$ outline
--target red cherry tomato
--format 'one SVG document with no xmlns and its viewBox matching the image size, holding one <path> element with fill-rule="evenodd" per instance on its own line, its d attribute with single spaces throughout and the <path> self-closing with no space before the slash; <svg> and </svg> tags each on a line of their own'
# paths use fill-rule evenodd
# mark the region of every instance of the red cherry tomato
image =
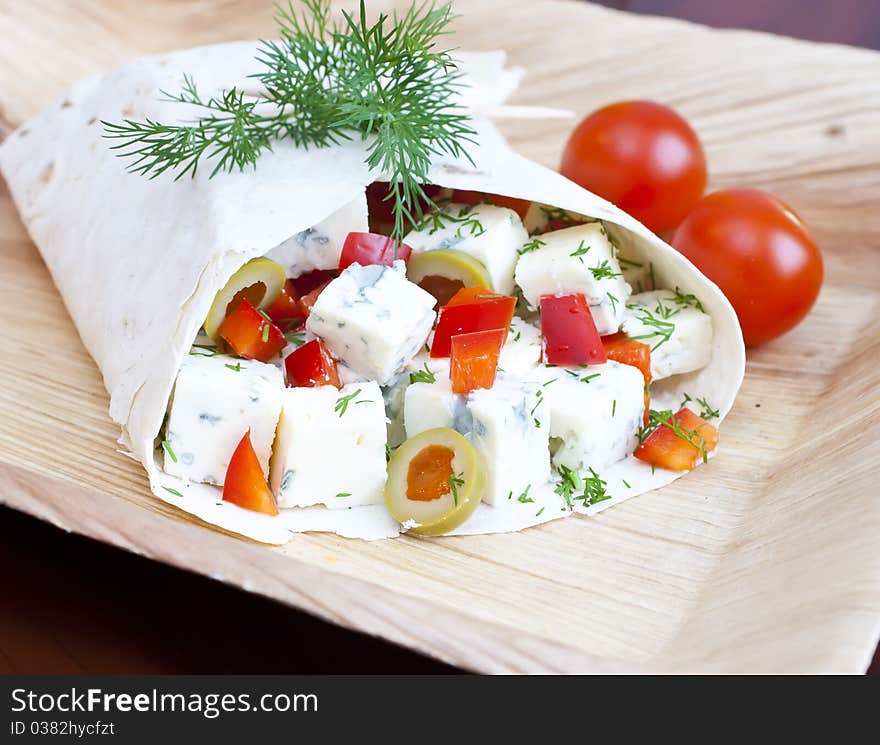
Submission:
<svg viewBox="0 0 880 745">
<path fill-rule="evenodd" d="M 613 203 L 643 223 L 654 232 L 661 233 L 675 228 L 702 196 L 707 178 L 705 155 L 697 135 L 682 117 L 668 107 L 648 101 L 630 101 L 612 104 L 596 111 L 585 118 L 572 133 L 563 152 L 560 170 L 564 176 Z"/>
<path fill-rule="evenodd" d="M 756 189 L 735 189 L 713 193 L 704 198 L 678 228 L 672 240 L 673 246 L 688 258 L 725 293 L 738 315 L 746 344 L 752 346 L 766 342 L 790 330 L 805 317 L 817 298 L 823 278 L 823 263 L 819 248 L 798 216 L 778 198 Z"/>
</svg>

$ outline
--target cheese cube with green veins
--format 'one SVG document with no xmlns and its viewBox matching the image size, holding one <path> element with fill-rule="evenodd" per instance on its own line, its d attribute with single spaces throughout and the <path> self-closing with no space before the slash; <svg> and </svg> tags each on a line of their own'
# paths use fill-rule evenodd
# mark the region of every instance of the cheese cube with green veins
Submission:
<svg viewBox="0 0 880 745">
<path fill-rule="evenodd" d="M 631 289 L 624 279 L 612 245 L 602 224 L 595 222 L 550 232 L 537 236 L 525 247 L 516 267 L 515 278 L 530 308 L 539 308 L 541 296 L 580 293 L 585 295 L 599 334 L 604 335 L 618 332 Z"/>
<path fill-rule="evenodd" d="M 184 360 L 178 374 L 168 414 L 163 444 L 165 473 L 191 481 L 219 485 L 223 485 L 230 458 L 243 437 L 250 429 L 251 441 L 264 473 L 268 475 L 269 460 L 281 408 L 284 385 L 282 371 L 275 365 L 213 353 L 201 348 L 195 348 Z"/>
<path fill-rule="evenodd" d="M 343 244 L 349 232 L 368 232 L 367 209 L 365 195 L 344 206 L 316 225 L 294 235 L 270 251 L 266 256 L 282 266 L 287 276 L 295 278 L 314 270 L 336 270 L 338 266 Z"/>
<path fill-rule="evenodd" d="M 707 315 L 696 297 L 678 290 L 659 290 L 632 295 L 627 304 L 622 330 L 632 339 L 643 342 L 651 347 L 651 370 L 653 379 L 657 380 L 700 369 L 710 362 L 712 351 L 713 329 L 711 317 Z"/>
<path fill-rule="evenodd" d="M 406 279 L 404 261 L 395 261 L 393 267 L 376 265 L 362 266 L 356 263 L 350 265 L 322 291 L 312 308 L 305 328 L 321 339 L 335 358 L 343 362 L 357 374 L 373 379 L 381 385 L 387 385 L 423 347 L 436 317 L 434 297 Z"/>
<path fill-rule="evenodd" d="M 468 397 L 468 408 L 472 421 L 472 443 L 485 460 L 488 476 L 483 501 L 490 505 L 496 505 L 525 493 L 538 487 L 548 482 L 551 477 L 549 447 L 550 424 L 549 411 L 544 400 L 544 389 L 540 384 L 524 382 L 512 376 L 499 374 L 492 388 L 473 391 Z"/>
<path fill-rule="evenodd" d="M 544 398 L 548 409 L 550 444 L 554 464 L 582 472 L 591 467 L 597 471 L 632 454 L 638 443 L 637 434 L 641 426 L 644 409 L 644 379 L 642 373 L 634 367 L 610 361 L 605 364 L 574 368 L 556 367 L 544 367 L 536 373 L 536 379 L 543 382 Z"/>
<path fill-rule="evenodd" d="M 271 487 L 281 508 L 321 505 L 334 509 L 381 503 L 386 475 L 386 424 L 382 393 L 377 384 L 371 381 L 347 385 L 339 390 L 333 386 L 287 388 L 284 392 L 282 411 L 271 466 Z"/>
<path fill-rule="evenodd" d="M 542 339 L 540 330 L 536 327 L 520 318 L 515 316 L 512 320 L 506 340 L 500 351 L 498 366 L 500 372 L 521 376 L 527 375 L 541 364 L 542 350 Z"/>
<path fill-rule="evenodd" d="M 450 358 L 431 358 L 424 349 L 409 362 L 403 372 L 394 377 L 390 383 L 382 388 L 386 411 L 389 447 L 396 448 L 407 438 L 405 427 L 405 394 L 410 385 L 420 382 L 432 383 L 438 380 L 450 380 Z"/>
<path fill-rule="evenodd" d="M 514 271 L 518 256 L 518 251 L 528 240 L 528 235 L 518 215 L 511 209 L 488 204 L 470 205 L 451 204 L 438 211 L 427 214 L 420 224 L 404 238 L 404 243 L 412 248 L 415 253 L 438 249 L 454 249 L 470 255 L 484 266 L 491 280 L 494 291 L 504 294 L 512 294 L 514 287 Z"/>
</svg>

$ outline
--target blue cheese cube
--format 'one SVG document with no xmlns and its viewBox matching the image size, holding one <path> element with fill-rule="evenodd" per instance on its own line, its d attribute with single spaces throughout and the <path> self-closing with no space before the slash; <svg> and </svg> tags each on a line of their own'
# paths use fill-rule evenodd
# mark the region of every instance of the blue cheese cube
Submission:
<svg viewBox="0 0 880 745">
<path fill-rule="evenodd" d="M 340 390 L 332 386 L 287 388 L 284 392 L 282 410 L 271 468 L 271 486 L 282 508 L 322 505 L 332 509 L 382 503 L 386 473 L 386 424 L 382 393 L 377 384 L 373 381 L 347 385 Z"/>
<path fill-rule="evenodd" d="M 331 353 L 358 374 L 377 381 L 381 385 L 387 385 L 423 347 L 436 317 L 434 297 L 405 278 L 405 262 L 397 261 L 394 268 L 376 265 L 365 266 L 355 263 L 347 268 L 323 290 L 312 309 L 306 325 L 307 330 L 322 339 Z"/>
<path fill-rule="evenodd" d="M 550 445 L 555 466 L 563 465 L 577 471 L 583 471 L 590 467 L 597 471 L 630 455 L 638 444 L 637 433 L 642 424 L 644 408 L 644 378 L 637 368 L 611 361 L 604 364 L 579 368 L 545 367 L 538 371 L 536 378 L 544 382 L 545 400 L 549 410 Z"/>
<path fill-rule="evenodd" d="M 288 277 L 297 277 L 314 270 L 335 270 L 338 266 L 343 244 L 349 232 L 368 232 L 366 197 L 362 196 L 346 205 L 318 224 L 294 235 L 268 253 L 267 257 L 280 264 L 285 270 Z"/>
<path fill-rule="evenodd" d="M 444 377 L 438 376 L 434 383 L 422 382 L 414 382 L 407 387 L 404 395 L 403 418 L 406 437 L 409 438 L 427 430 L 440 427 L 451 428 L 466 436 L 472 432 L 471 416 L 467 404 L 467 396 L 452 393 L 451 383 L 448 374 Z"/>
<path fill-rule="evenodd" d="M 652 377 L 656 380 L 700 369 L 710 362 L 712 351 L 713 329 L 711 317 L 707 315 L 696 297 L 679 291 L 659 290 L 637 294 L 631 297 L 626 307 L 623 329 L 630 337 L 650 345 Z"/>
<path fill-rule="evenodd" d="M 518 215 L 513 210 L 488 204 L 472 205 L 450 204 L 441 211 L 428 214 L 419 226 L 405 237 L 404 242 L 417 253 L 437 249 L 454 249 L 470 255 L 486 268 L 495 291 L 509 295 L 514 290 L 514 270 L 518 256 L 518 251 L 528 240 L 528 235 Z"/>
<path fill-rule="evenodd" d="M 631 291 L 623 276 L 612 245 L 602 223 L 596 222 L 542 234 L 533 240 L 516 265 L 515 278 L 530 308 L 539 308 L 541 296 L 571 293 L 584 293 L 599 333 L 604 335 L 616 332 L 622 323 L 626 303 Z"/>
<path fill-rule="evenodd" d="M 542 350 L 542 337 L 539 329 L 518 317 L 513 317 L 507 338 L 500 352 L 498 366 L 500 371 L 522 377 L 527 375 L 541 364 Z"/>
<path fill-rule="evenodd" d="M 511 498 L 516 499 L 525 494 L 523 501 L 529 499 L 527 492 L 546 483 L 550 478 L 549 436 L 550 432 L 548 410 L 544 401 L 544 389 L 540 384 L 523 382 L 511 376 L 499 375 L 491 389 L 476 390 L 468 396 L 468 406 L 472 419 L 472 442 L 487 464 L 488 478 L 483 501 L 494 506 Z"/>
<path fill-rule="evenodd" d="M 166 473 L 191 481 L 219 485 L 223 485 L 230 458 L 244 435 L 250 430 L 252 444 L 265 474 L 268 474 L 269 459 L 280 413 L 284 386 L 282 371 L 274 365 L 212 353 L 203 349 L 196 348 L 185 359 L 178 374 L 167 419 L 164 449 L 164 469 Z"/>
</svg>

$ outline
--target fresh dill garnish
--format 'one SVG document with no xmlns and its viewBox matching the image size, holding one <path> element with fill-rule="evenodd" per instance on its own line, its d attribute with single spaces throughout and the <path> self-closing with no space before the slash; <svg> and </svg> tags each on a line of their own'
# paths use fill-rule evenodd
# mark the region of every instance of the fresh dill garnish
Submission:
<svg viewBox="0 0 880 745">
<path fill-rule="evenodd" d="M 544 512 L 545 508 L 546 507 L 541 507 L 535 514 L 536 517 L 539 516 Z"/>
<path fill-rule="evenodd" d="M 572 499 L 573 495 L 583 487 L 583 482 L 579 474 L 574 470 L 569 468 L 564 465 L 559 465 L 560 480 L 554 489 L 555 493 L 563 497 L 569 510 L 573 509 Z"/>
<path fill-rule="evenodd" d="M 351 496 L 351 493 L 347 493 L 341 492 L 335 495 L 336 498 L 343 498 Z"/>
<path fill-rule="evenodd" d="M 650 290 L 656 289 L 657 285 L 655 277 L 654 268 L 653 262 L 649 262 L 649 276 L 651 285 Z"/>
<path fill-rule="evenodd" d="M 412 373 L 410 373 L 409 378 L 410 383 L 427 383 L 432 384 L 436 382 L 436 376 L 428 367 L 427 363 L 424 363 L 424 368 Z"/>
<path fill-rule="evenodd" d="M 619 299 L 611 293 L 609 292 L 606 294 L 612 306 L 612 313 L 616 314 L 616 309 Z"/>
<path fill-rule="evenodd" d="M 535 418 L 534 417 L 533 421 L 536 428 L 540 428 L 541 426 L 539 419 Z"/>
<path fill-rule="evenodd" d="M 645 306 L 639 305 L 628 305 L 627 308 L 635 311 L 635 318 L 642 324 L 648 327 L 652 330 L 647 333 L 629 336 L 633 340 L 654 339 L 659 337 L 659 339 L 651 348 L 652 352 L 661 346 L 669 340 L 675 331 L 676 327 L 674 323 L 657 317 L 650 309 Z M 658 307 L 668 311 L 669 309 L 664 306 L 658 300 Z"/>
<path fill-rule="evenodd" d="M 590 246 L 585 246 L 583 240 L 581 240 L 577 249 L 570 254 L 571 257 L 578 257 L 581 262 L 583 262 L 583 256 L 587 254 L 590 249 Z"/>
<path fill-rule="evenodd" d="M 224 366 L 231 370 L 236 372 L 240 372 L 242 368 L 241 369 L 241 364 L 242 363 L 238 362 L 234 365 L 227 363 Z"/>
<path fill-rule="evenodd" d="M 628 259 L 624 257 L 618 255 L 617 259 L 619 264 L 622 266 L 627 266 L 631 267 L 640 268 L 644 266 L 642 263 L 636 262 Z"/>
<path fill-rule="evenodd" d="M 694 399 L 687 393 L 685 392 L 681 403 L 679 406 L 680 409 L 690 402 L 695 401 L 701 408 L 699 415 L 703 420 L 708 420 L 720 417 L 720 412 L 711 406 L 705 397 Z"/>
<path fill-rule="evenodd" d="M 607 494 L 605 490 L 607 482 L 601 479 L 593 468 L 589 467 L 590 476 L 583 478 L 583 492 L 579 495 L 573 498 L 582 502 L 584 506 L 591 506 L 611 498 L 611 495 Z"/>
<path fill-rule="evenodd" d="M 658 427 L 663 426 L 667 428 L 678 438 L 697 449 L 704 464 L 708 459 L 708 453 L 705 440 L 699 432 L 683 426 L 671 410 L 665 410 L 659 411 L 652 409 L 649 412 L 649 421 L 647 425 L 639 429 L 637 433 L 639 444 L 643 443 Z"/>
<path fill-rule="evenodd" d="M 528 495 L 532 484 L 528 484 L 524 491 L 517 498 L 520 503 L 532 503 L 535 501 L 530 497 Z"/>
<path fill-rule="evenodd" d="M 702 312 L 704 310 L 702 305 L 695 295 L 691 294 L 685 294 L 676 286 L 673 297 L 670 300 L 681 308 L 689 307 L 693 307 Z"/>
<path fill-rule="evenodd" d="M 175 453 L 170 444 L 167 440 L 162 440 L 162 446 L 169 456 L 174 463 L 178 463 L 178 459 Z"/>
<path fill-rule="evenodd" d="M 458 490 L 459 487 L 463 486 L 464 482 L 463 477 L 463 471 L 457 475 L 452 474 L 448 477 L 448 481 L 451 493 L 452 493 L 455 507 L 457 506 L 459 497 Z"/>
<path fill-rule="evenodd" d="M 631 485 L 624 479 L 622 479 L 622 482 L 627 489 L 631 489 Z"/>
<path fill-rule="evenodd" d="M 334 411 L 338 413 L 339 417 L 341 417 L 346 413 L 349 403 L 359 395 L 363 391 L 359 387 L 355 392 L 338 398 L 334 407 Z"/>
<path fill-rule="evenodd" d="M 621 272 L 616 272 L 610 265 L 607 259 L 596 266 L 588 268 L 596 280 L 608 279 L 621 276 Z"/>
<path fill-rule="evenodd" d="M 177 490 L 166 486 L 161 487 L 168 492 L 178 497 L 183 498 L 183 494 Z"/>
<path fill-rule="evenodd" d="M 533 240 L 523 245 L 521 248 L 517 249 L 517 253 L 521 255 L 538 250 L 542 246 L 546 245 L 545 242 L 535 237 Z"/>
<path fill-rule="evenodd" d="M 301 332 L 289 332 L 284 334 L 285 338 L 288 343 L 294 344 L 297 348 L 305 344 L 305 333 L 300 331 Z"/>
<path fill-rule="evenodd" d="M 542 387 L 546 387 L 550 385 L 558 380 L 558 378 L 554 378 L 542 383 Z"/>
<path fill-rule="evenodd" d="M 189 354 L 199 356 L 212 357 L 217 355 L 220 353 L 215 346 L 200 344 L 193 344 Z"/>
<path fill-rule="evenodd" d="M 576 379 L 580 382 L 589 384 L 592 380 L 601 376 L 601 373 L 590 374 L 582 376 L 578 372 L 571 370 L 565 370 L 566 373 Z"/>
<path fill-rule="evenodd" d="M 390 445 L 386 442 L 385 447 L 385 452 L 386 462 L 390 462 L 392 455 L 392 449 Z"/>
<path fill-rule="evenodd" d="M 614 399 L 612 405 L 612 417 L 614 417 L 616 412 L 616 399 Z"/>
<path fill-rule="evenodd" d="M 330 0 L 304 0 L 301 13 L 290 3 L 275 14 L 280 40 L 260 42 L 256 58 L 261 70 L 252 75 L 262 90 L 255 96 L 236 86 L 204 99 L 191 76 L 186 76 L 180 94 L 164 94 L 167 100 L 198 107 L 205 112 L 195 120 L 180 124 L 165 124 L 148 118 L 143 121 L 102 122 L 106 137 L 119 141 L 111 148 L 132 159 L 129 170 L 152 178 L 170 170 L 178 178 L 194 174 L 203 160 L 214 161 L 211 175 L 255 166 L 259 156 L 277 141 L 287 139 L 299 147 L 327 147 L 358 136 L 366 142 L 366 162 L 371 171 L 384 173 L 389 181 L 394 215 L 393 237 L 402 238 L 407 221 L 416 223 L 422 214 L 422 204 L 434 205 L 422 189 L 434 154 L 470 159 L 467 149 L 476 136 L 467 112 L 453 103 L 464 81 L 449 51 L 436 49 L 437 40 L 446 33 L 453 17 L 450 5 L 415 1 L 403 15 L 380 14 L 374 24 L 367 23 L 364 0 L 357 16 L 342 11 L 342 22 L 330 21 Z"/>
<path fill-rule="evenodd" d="M 262 330 L 261 339 L 262 343 L 266 343 L 268 341 L 270 330 L 270 323 L 262 323 Z"/>
</svg>

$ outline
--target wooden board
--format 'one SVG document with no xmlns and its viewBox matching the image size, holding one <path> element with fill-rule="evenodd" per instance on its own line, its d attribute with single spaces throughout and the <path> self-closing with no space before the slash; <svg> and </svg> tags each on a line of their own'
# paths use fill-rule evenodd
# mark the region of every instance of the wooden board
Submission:
<svg viewBox="0 0 880 745">
<path fill-rule="evenodd" d="M 275 551 L 202 528 L 150 497 L 141 467 L 115 452 L 116 428 L 107 415 L 107 396 L 34 246 L 30 243 L 5 190 L 0 196 L 0 342 L 8 354 L 0 370 L 0 501 L 86 535 L 270 596 L 346 626 L 379 635 L 477 671 L 862 671 L 880 634 L 880 507 L 876 442 L 880 434 L 880 209 L 880 55 L 864 50 L 804 43 L 756 33 L 715 31 L 675 21 L 629 16 L 582 3 L 477 0 L 457 3 L 460 47 L 474 49 L 505 48 L 530 74 L 513 102 L 567 107 L 581 114 L 612 100 L 642 96 L 671 104 L 691 119 L 708 149 L 713 187 L 745 184 L 771 189 L 797 208 L 813 228 L 825 252 L 827 280 L 815 311 L 788 336 L 751 353 L 744 387 L 723 432 L 723 453 L 685 479 L 594 518 L 563 520 L 518 534 L 430 540 L 408 538 L 371 544 L 318 534 L 302 535 Z M 0 35 L 16 41 L 0 48 L 0 115 L 6 131 L 42 107 L 74 79 L 153 51 L 272 34 L 271 2 L 44 0 L 6 5 L 0 16 Z M 503 123 L 513 145 L 532 158 L 555 166 L 571 121 Z"/>
</svg>

